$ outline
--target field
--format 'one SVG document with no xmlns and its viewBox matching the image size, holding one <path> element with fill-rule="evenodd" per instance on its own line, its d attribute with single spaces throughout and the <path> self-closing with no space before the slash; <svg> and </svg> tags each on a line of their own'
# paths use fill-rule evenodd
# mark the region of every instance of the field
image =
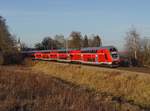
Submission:
<svg viewBox="0 0 150 111">
<path fill-rule="evenodd" d="M 65 64 L 61 63 L 38 62 L 33 66 L 1 66 L 0 69 L 0 111 L 146 111 L 150 110 L 149 108 L 150 98 L 149 94 L 150 88 L 149 77 L 148 73 L 138 73 L 123 70 L 87 66 Z"/>
<path fill-rule="evenodd" d="M 29 68 L 28 67 L 14 66 L 4 66 L 0 68 L 0 111 L 140 111 L 140 108 L 136 106 L 131 105 L 127 103 L 120 102 L 116 100 L 110 95 L 108 95 L 104 93 L 99 93 L 84 87 L 76 85 L 48 75 L 41 73 L 37 73 L 33 71 Z"/>
<path fill-rule="evenodd" d="M 37 63 L 33 68 L 33 70 L 40 71 L 41 73 L 41 71 L 49 75 L 60 78 L 67 81 L 71 82 L 75 84 L 84 86 L 99 92 L 106 93 L 113 96 L 118 97 L 120 97 L 122 100 L 141 107 L 144 108 L 150 108 L 150 76 L 148 72 L 146 73 L 142 73 L 138 71 L 132 72 L 134 71 L 128 71 L 125 69 L 114 69 L 106 68 L 94 67 L 82 65 L 73 65 L 60 63 L 40 62 L 41 63 Z"/>
</svg>

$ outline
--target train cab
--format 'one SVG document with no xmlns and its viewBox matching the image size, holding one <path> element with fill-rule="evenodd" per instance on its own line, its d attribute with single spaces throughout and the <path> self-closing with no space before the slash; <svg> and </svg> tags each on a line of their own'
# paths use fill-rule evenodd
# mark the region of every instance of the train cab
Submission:
<svg viewBox="0 0 150 111">
<path fill-rule="evenodd" d="M 119 57 L 118 50 L 113 46 L 107 46 L 103 47 L 97 47 L 85 48 L 81 49 L 82 61 L 83 63 L 87 63 L 99 65 L 106 65 L 115 66 L 119 65 Z"/>
<path fill-rule="evenodd" d="M 110 47 L 109 49 L 111 57 L 112 57 L 112 64 L 115 65 L 119 65 L 119 63 L 120 59 L 118 51 L 115 47 Z"/>
</svg>

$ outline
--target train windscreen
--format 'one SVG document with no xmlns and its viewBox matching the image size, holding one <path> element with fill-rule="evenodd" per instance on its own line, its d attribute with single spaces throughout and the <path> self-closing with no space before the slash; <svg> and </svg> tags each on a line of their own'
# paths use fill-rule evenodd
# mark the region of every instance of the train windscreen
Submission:
<svg viewBox="0 0 150 111">
<path fill-rule="evenodd" d="M 118 54 L 112 54 L 112 56 L 114 59 L 118 58 Z"/>
<path fill-rule="evenodd" d="M 110 52 L 116 52 L 118 50 L 116 48 L 112 48 L 111 47 Z"/>
<path fill-rule="evenodd" d="M 118 52 L 116 48 L 111 48 L 110 51 L 113 59 L 118 59 L 119 55 L 118 56 Z"/>
</svg>

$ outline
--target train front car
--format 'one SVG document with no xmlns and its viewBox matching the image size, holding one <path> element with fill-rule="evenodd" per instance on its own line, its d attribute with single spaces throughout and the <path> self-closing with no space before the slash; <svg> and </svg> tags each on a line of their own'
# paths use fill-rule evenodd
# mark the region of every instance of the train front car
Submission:
<svg viewBox="0 0 150 111">
<path fill-rule="evenodd" d="M 82 61 L 80 62 L 87 64 L 101 65 L 113 67 L 118 67 L 119 65 L 119 57 L 117 49 L 113 46 L 106 46 L 104 47 L 97 47 L 85 48 L 81 49 L 82 57 Z"/>
<path fill-rule="evenodd" d="M 112 67 L 118 67 L 119 65 L 120 59 L 119 54 L 117 48 L 113 46 L 109 46 L 108 49 L 109 49 L 112 60 L 111 63 L 112 61 L 111 66 Z"/>
<path fill-rule="evenodd" d="M 98 64 L 104 65 L 112 67 L 118 67 L 119 65 L 119 59 L 118 50 L 113 46 L 105 46 L 103 47 L 97 47 L 98 62 Z"/>
</svg>

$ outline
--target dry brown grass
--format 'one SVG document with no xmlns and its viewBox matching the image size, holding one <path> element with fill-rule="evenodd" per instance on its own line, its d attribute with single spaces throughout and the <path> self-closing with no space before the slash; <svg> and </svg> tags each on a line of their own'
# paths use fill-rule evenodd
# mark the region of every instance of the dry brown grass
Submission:
<svg viewBox="0 0 150 111">
<path fill-rule="evenodd" d="M 94 90 L 102 92 L 106 92 L 113 95 L 117 97 L 122 97 L 126 100 L 131 103 L 136 104 L 142 107 L 145 107 L 150 108 L 150 75 L 148 74 L 134 72 L 126 71 L 122 71 L 115 69 L 103 68 L 86 66 L 80 65 L 76 65 L 66 64 L 60 63 L 40 62 L 33 67 L 33 70 L 40 71 L 41 73 L 41 71 L 47 74 L 57 77 L 61 78 L 61 79 L 69 81 L 79 85 L 84 85 L 89 87 Z"/>
<path fill-rule="evenodd" d="M 120 102 L 119 103 L 116 101 L 112 101 L 113 97 L 106 94 L 96 93 L 96 92 L 83 87 L 75 85 L 57 78 L 52 77 L 48 75 L 42 74 L 41 72 L 35 73 L 37 72 L 32 71 L 28 68 L 12 66 L 6 67 L 0 67 L 0 111 L 140 111 L 139 107 L 133 106 L 129 105 L 131 104 Z M 117 73 L 111 77 L 113 78 L 113 76 L 117 77 L 119 73 Z M 62 69 L 59 69 L 55 72 L 57 72 Z M 66 67 L 65 65 L 63 69 Z"/>
</svg>

